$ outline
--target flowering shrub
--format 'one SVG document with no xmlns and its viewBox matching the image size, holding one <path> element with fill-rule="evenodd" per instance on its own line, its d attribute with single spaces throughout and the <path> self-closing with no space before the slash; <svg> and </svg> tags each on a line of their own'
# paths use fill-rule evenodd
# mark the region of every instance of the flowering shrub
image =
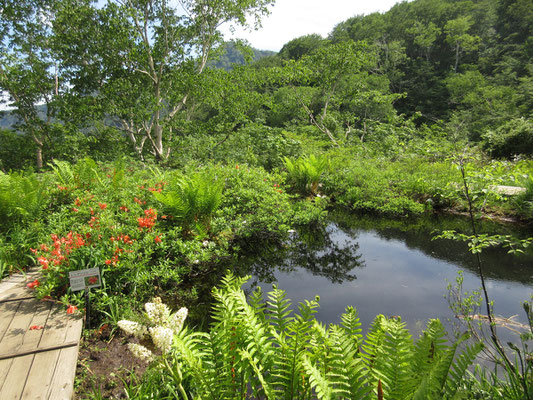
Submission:
<svg viewBox="0 0 533 400">
<path fill-rule="evenodd" d="M 28 252 L 34 263 L 42 270 L 43 278 L 32 285 L 40 297 L 50 296 L 61 300 L 65 305 L 84 306 L 82 292 L 74 293 L 69 289 L 69 272 L 87 268 L 99 267 L 101 274 L 101 288 L 93 288 L 93 310 L 101 316 L 111 314 L 110 307 L 115 307 L 113 320 L 117 321 L 138 303 L 161 294 L 194 304 L 198 294 L 197 286 L 201 283 L 210 287 L 218 279 L 217 274 L 209 274 L 211 280 L 198 281 L 198 276 L 204 276 L 220 261 L 234 256 L 241 249 L 238 242 L 248 238 L 265 239 L 280 242 L 286 237 L 293 221 L 307 223 L 306 216 L 312 215 L 309 208 L 293 208 L 290 195 L 285 192 L 283 175 L 273 175 L 260 168 L 252 168 L 244 164 L 227 166 L 212 165 L 181 172 L 140 169 L 119 170 L 117 166 L 99 166 L 85 159 L 77 166 L 55 162 L 55 181 L 49 191 L 52 201 L 51 211 L 43 223 L 44 229 L 31 243 L 32 250 Z M 310 203 L 310 209 L 323 210 Z"/>
<path fill-rule="evenodd" d="M 148 337 L 152 340 L 153 346 L 164 354 L 169 353 L 173 342 L 173 335 L 179 333 L 183 327 L 188 312 L 187 308 L 182 308 L 171 315 L 169 308 L 163 303 L 159 297 L 155 297 L 153 301 L 145 304 L 148 327 L 140 323 L 127 320 L 122 320 L 118 322 L 118 326 L 127 334 L 142 340 Z M 133 343 L 129 343 L 128 347 L 137 358 L 150 362 L 156 358 L 151 350 L 140 344 Z"/>
</svg>

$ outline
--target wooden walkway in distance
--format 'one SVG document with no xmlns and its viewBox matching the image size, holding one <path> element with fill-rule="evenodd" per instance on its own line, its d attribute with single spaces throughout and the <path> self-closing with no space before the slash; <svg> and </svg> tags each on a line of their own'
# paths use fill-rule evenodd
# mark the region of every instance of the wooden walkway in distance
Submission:
<svg viewBox="0 0 533 400">
<path fill-rule="evenodd" d="M 67 315 L 64 307 L 49 301 L 40 301 L 34 298 L 32 291 L 25 286 L 36 278 L 39 272 L 31 272 L 25 276 L 21 274 L 12 276 L 0 282 L 0 400 L 23 399 L 34 400 L 38 399 L 55 400 L 71 399 L 73 395 L 73 385 L 75 374 L 83 319 L 78 315 Z M 33 326 L 42 327 L 42 329 L 29 329 Z"/>
</svg>

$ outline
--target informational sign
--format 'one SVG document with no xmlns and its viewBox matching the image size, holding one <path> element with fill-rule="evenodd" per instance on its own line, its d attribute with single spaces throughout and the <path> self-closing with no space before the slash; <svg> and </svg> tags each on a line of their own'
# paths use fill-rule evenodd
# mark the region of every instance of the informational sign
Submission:
<svg viewBox="0 0 533 400">
<path fill-rule="evenodd" d="M 72 290 L 75 291 L 83 290 L 101 286 L 101 282 L 100 269 L 97 267 L 93 268 L 69 272 L 70 285 Z"/>
</svg>

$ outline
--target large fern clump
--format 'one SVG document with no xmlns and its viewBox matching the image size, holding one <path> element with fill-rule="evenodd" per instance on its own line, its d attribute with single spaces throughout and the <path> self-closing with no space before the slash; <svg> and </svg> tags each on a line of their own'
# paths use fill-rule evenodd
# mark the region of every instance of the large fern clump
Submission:
<svg viewBox="0 0 533 400">
<path fill-rule="evenodd" d="M 45 208 L 49 199 L 47 187 L 47 182 L 43 181 L 35 174 L 14 173 L 6 174 L 0 172 L 0 225 L 7 226 L 26 220 L 34 220 L 38 219 Z"/>
<path fill-rule="evenodd" d="M 355 308 L 349 306 L 341 318 L 341 324 L 326 326 L 318 322 L 314 316 L 319 306 L 318 299 L 300 303 L 295 312 L 283 291 L 275 287 L 264 301 L 261 291 L 256 291 L 248 301 L 241 287 L 247 279 L 228 274 L 223 280 L 221 287 L 213 290 L 214 302 L 212 313 L 213 322 L 209 332 L 197 332 L 185 328 L 175 335 L 171 352 L 166 354 L 157 368 L 166 372 L 159 377 L 177 398 L 190 399 L 322 399 L 450 399 L 454 397 L 465 372 L 480 350 L 482 345 L 465 346 L 458 356 L 457 349 L 464 338 L 453 344 L 447 344 L 442 324 L 437 320 L 431 320 L 418 340 L 414 341 L 400 318 L 387 318 L 381 315 L 377 316 L 366 338 L 361 334 L 361 325 Z M 161 384 L 150 389 L 146 386 L 139 392 L 160 391 Z"/>
<path fill-rule="evenodd" d="M 182 224 L 185 233 L 192 228 L 202 231 L 210 230 L 210 224 L 213 213 L 218 209 L 222 201 L 223 182 L 205 172 L 195 174 L 190 177 L 183 177 L 177 176 L 172 178 L 163 192 L 153 192 L 154 197 L 163 204 L 164 210 L 171 215 L 174 220 Z"/>
<path fill-rule="evenodd" d="M 295 190 L 303 194 L 317 194 L 319 186 L 322 176 L 326 173 L 329 168 L 329 159 L 325 156 L 319 156 L 311 155 L 307 157 L 298 159 L 293 161 L 286 157 L 284 159 L 284 164 L 288 174 L 288 180 L 293 186 Z"/>
</svg>

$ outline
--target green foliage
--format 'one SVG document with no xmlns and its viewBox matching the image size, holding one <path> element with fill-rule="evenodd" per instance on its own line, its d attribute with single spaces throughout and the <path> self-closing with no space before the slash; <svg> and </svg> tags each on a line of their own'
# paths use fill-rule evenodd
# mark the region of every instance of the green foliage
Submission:
<svg viewBox="0 0 533 400">
<path fill-rule="evenodd" d="M 10 130 L 2 129 L 0 127 L 0 170 L 6 172 L 10 170 L 18 170 L 23 169 L 28 166 L 32 165 L 34 156 L 33 147 L 31 141 L 26 135 L 22 135 Z"/>
<path fill-rule="evenodd" d="M 0 171 L 0 226 L 7 226 L 22 222 L 38 220 L 48 204 L 49 194 L 47 189 L 48 183 L 46 179 L 42 179 L 37 175 L 33 173 L 15 173 L 5 174 Z"/>
<path fill-rule="evenodd" d="M 313 154 L 307 157 L 298 159 L 293 161 L 286 157 L 284 159 L 284 164 L 288 174 L 288 181 L 298 193 L 306 194 L 317 195 L 320 183 L 324 174 L 330 169 L 329 160 L 325 155 L 317 156 L 313 155 Z"/>
<path fill-rule="evenodd" d="M 269 239 L 278 242 L 287 238 L 291 225 L 296 223 L 305 224 L 316 222 L 322 219 L 324 215 L 317 216 L 326 205 L 315 203 L 309 204 L 309 208 L 303 208 L 293 207 L 290 195 L 286 192 L 283 176 L 277 173 L 268 174 L 264 169 L 238 164 L 234 166 L 219 167 L 219 171 L 225 182 L 225 186 L 221 208 L 217 212 L 213 222 L 213 230 L 217 232 L 232 232 L 231 234 L 241 238 Z"/>
<path fill-rule="evenodd" d="M 189 231 L 193 226 L 200 230 L 205 229 L 210 230 L 211 219 L 214 213 L 221 205 L 223 185 L 220 178 L 218 179 L 211 174 L 215 171 L 208 171 L 193 175 L 189 177 L 182 177 L 176 176 L 172 177 L 166 186 L 165 190 L 161 192 L 154 191 L 153 194 L 156 199 L 164 205 L 164 211 L 171 215 L 173 219 L 182 224 L 185 231 Z"/>
<path fill-rule="evenodd" d="M 490 153 L 494 157 L 504 157 L 508 158 L 520 154 L 527 156 L 533 155 L 533 124 L 529 119 L 520 118 L 511 120 L 494 130 L 488 130 L 483 136 L 484 142 L 484 146 Z"/>
<path fill-rule="evenodd" d="M 444 330 L 439 320 L 431 320 L 420 338 L 414 343 L 400 318 L 376 317 L 365 340 L 361 334 L 360 323 L 355 309 L 349 306 L 341 318 L 343 324 L 326 327 L 316 321 L 314 315 L 318 306 L 318 299 L 302 302 L 293 310 L 283 291 L 275 287 L 263 301 L 261 292 L 255 292 L 249 302 L 241 288 L 247 279 L 228 274 L 223 278 L 220 288 L 213 289 L 212 323 L 209 333 L 197 332 L 185 329 L 174 336 L 173 352 L 151 367 L 162 372 L 162 379 L 171 393 L 179 393 L 178 398 L 237 399 L 247 394 L 255 398 L 280 399 L 374 399 L 378 384 L 382 387 L 384 399 L 451 399 L 482 345 L 468 347 L 456 354 L 460 342 L 449 345 L 444 338 Z"/>
</svg>

